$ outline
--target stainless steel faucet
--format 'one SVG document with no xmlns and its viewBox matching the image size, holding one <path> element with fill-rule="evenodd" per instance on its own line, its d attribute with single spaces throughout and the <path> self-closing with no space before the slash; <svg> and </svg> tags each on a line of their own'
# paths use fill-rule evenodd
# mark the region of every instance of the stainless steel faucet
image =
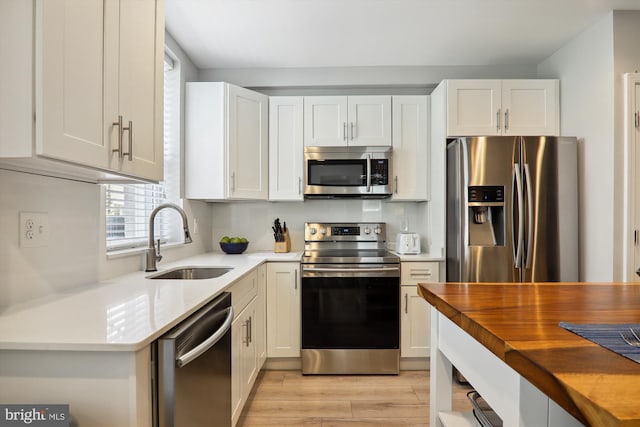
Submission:
<svg viewBox="0 0 640 427">
<path fill-rule="evenodd" d="M 169 203 L 158 205 L 151 213 L 149 221 L 149 244 L 146 253 L 146 272 L 150 272 L 157 271 L 156 263 L 162 259 L 162 255 L 160 253 L 160 240 L 157 241 L 157 252 L 154 244 L 154 219 L 159 211 L 165 208 L 172 208 L 179 212 L 182 218 L 184 234 L 184 243 L 192 243 L 186 214 L 182 208 L 175 204 Z"/>
</svg>

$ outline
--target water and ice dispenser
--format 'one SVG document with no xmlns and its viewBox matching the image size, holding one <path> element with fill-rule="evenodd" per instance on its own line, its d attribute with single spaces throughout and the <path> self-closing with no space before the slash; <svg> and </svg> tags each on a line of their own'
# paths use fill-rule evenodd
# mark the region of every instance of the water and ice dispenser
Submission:
<svg viewBox="0 0 640 427">
<path fill-rule="evenodd" d="M 504 246 L 505 242 L 505 221 L 504 186 L 468 186 L 468 237 L 470 246 Z"/>
</svg>

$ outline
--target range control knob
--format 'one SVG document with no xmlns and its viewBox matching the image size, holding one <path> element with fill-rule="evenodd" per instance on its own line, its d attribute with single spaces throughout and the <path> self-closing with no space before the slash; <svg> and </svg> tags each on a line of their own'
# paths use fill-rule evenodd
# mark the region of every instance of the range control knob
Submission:
<svg viewBox="0 0 640 427">
<path fill-rule="evenodd" d="M 327 234 L 327 232 L 326 228 L 322 227 L 320 230 L 320 232 L 323 236 Z"/>
<path fill-rule="evenodd" d="M 376 235 L 377 234 L 381 234 L 382 230 L 381 227 L 377 226 L 374 231 Z"/>
<path fill-rule="evenodd" d="M 317 232 L 316 228 L 313 228 L 313 227 L 309 229 L 309 233 L 312 235 L 315 235 Z"/>
<path fill-rule="evenodd" d="M 371 229 L 369 227 L 365 227 L 364 229 L 364 233 L 367 235 L 369 235 L 371 233 Z"/>
</svg>

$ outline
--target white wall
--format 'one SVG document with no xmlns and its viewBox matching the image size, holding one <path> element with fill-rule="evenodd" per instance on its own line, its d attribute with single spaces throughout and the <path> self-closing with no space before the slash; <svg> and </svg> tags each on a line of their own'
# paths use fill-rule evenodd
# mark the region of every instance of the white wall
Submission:
<svg viewBox="0 0 640 427">
<path fill-rule="evenodd" d="M 563 135 L 574 135 L 579 138 L 580 216 L 581 279 L 587 281 L 622 280 L 621 256 L 624 240 L 631 237 L 622 235 L 623 203 L 622 191 L 624 154 L 623 99 L 623 74 L 640 69 L 640 52 L 637 41 L 640 37 L 640 11 L 614 11 L 584 31 L 539 65 L 539 77 L 561 78 L 561 130 Z"/>
<path fill-rule="evenodd" d="M 142 269 L 143 258 L 141 254 L 107 258 L 105 244 L 104 199 L 100 185 L 10 171 L 0 169 L 0 308 L 43 297 Z M 163 263 L 211 250 L 211 205 L 196 201 L 185 201 L 184 205 L 193 232 L 194 217 L 198 219 L 199 232 L 193 235 L 194 243 L 170 249 L 163 250 Z M 50 231 L 49 246 L 40 248 L 21 248 L 19 244 L 19 212 L 47 212 Z M 181 60 L 184 74 L 183 80 L 194 80 L 197 75 L 197 70 L 169 35 L 166 41 L 176 56 Z"/>
<path fill-rule="evenodd" d="M 326 88 L 339 87 L 428 87 L 432 89 L 443 79 L 452 78 L 536 78 L 536 65 L 501 65 L 499 66 L 456 66 L 394 67 L 390 66 L 372 67 L 339 67 L 305 68 L 249 69 L 209 69 L 201 70 L 199 74 L 199 81 L 224 81 L 246 87 L 263 87 L 267 88 L 276 87 L 314 87 Z"/>
<path fill-rule="evenodd" d="M 304 222 L 387 222 L 387 241 L 395 246 L 395 236 L 401 229 L 405 219 L 410 230 L 420 233 L 423 252 L 428 248 L 429 242 L 427 234 L 427 202 L 392 202 L 380 200 L 336 199 L 320 199 L 301 202 L 252 202 L 218 203 L 213 204 L 213 241 L 218 242 L 224 235 L 231 236 L 246 237 L 250 242 L 249 251 L 273 251 L 274 240 L 271 228 L 275 219 L 279 218 L 281 222 L 286 221 L 292 241 L 292 250 L 302 250 L 304 246 Z M 213 250 L 221 251 L 217 243 Z"/>
<path fill-rule="evenodd" d="M 545 78 L 560 78 L 561 134 L 578 138 L 580 204 L 580 248 L 581 280 L 590 281 L 613 280 L 613 258 L 614 250 L 613 227 L 613 173 L 614 161 L 613 138 L 614 115 L 613 110 L 613 15 L 609 14 L 572 40 L 539 65 L 539 76 Z"/>
</svg>

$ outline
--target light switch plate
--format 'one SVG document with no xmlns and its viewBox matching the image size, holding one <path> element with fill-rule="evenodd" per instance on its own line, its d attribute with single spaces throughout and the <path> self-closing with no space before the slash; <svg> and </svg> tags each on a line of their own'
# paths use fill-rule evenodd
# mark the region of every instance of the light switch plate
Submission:
<svg viewBox="0 0 640 427">
<path fill-rule="evenodd" d="M 20 212 L 19 216 L 20 226 L 20 247 L 43 247 L 48 245 L 49 235 L 48 213 L 38 212 Z"/>
</svg>

